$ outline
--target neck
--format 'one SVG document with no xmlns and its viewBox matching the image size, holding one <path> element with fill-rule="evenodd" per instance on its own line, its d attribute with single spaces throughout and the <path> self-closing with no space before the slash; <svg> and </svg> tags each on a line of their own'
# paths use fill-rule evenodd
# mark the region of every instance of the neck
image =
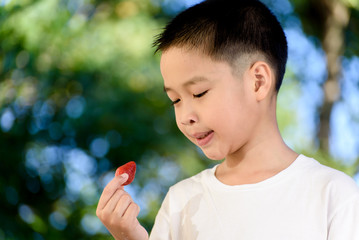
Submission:
<svg viewBox="0 0 359 240">
<path fill-rule="evenodd" d="M 234 185 L 254 183 L 262 181 L 270 177 L 275 175 L 289 166 L 298 156 L 298 155 L 285 144 L 281 136 L 276 121 L 266 121 L 267 124 L 262 124 L 262 127 L 258 127 L 256 130 L 257 134 L 254 134 L 255 137 L 250 140 L 236 152 L 226 157 L 225 161 L 217 168 L 216 175 L 219 180 L 229 185 Z"/>
</svg>

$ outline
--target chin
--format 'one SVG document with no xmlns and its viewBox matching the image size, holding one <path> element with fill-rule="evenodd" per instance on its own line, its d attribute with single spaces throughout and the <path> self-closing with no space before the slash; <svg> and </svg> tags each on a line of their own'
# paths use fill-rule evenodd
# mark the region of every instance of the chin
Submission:
<svg viewBox="0 0 359 240">
<path fill-rule="evenodd" d="M 225 156 L 224 154 L 215 153 L 211 153 L 204 151 L 204 153 L 208 159 L 209 158 L 211 160 L 217 161 L 222 160 L 226 157 Z"/>
</svg>

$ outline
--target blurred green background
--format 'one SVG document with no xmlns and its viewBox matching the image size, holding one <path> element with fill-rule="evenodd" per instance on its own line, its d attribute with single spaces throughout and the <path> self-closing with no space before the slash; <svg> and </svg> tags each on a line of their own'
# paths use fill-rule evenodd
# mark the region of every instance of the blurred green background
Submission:
<svg viewBox="0 0 359 240">
<path fill-rule="evenodd" d="M 110 239 L 108 233 L 95 215 L 96 206 L 103 188 L 113 176 L 116 167 L 129 161 L 136 161 L 138 168 L 135 182 L 126 188 L 141 207 L 140 221 L 150 231 L 161 202 L 170 185 L 215 164 L 209 160 L 182 136 L 175 126 L 173 110 L 163 90 L 163 84 L 159 69 L 159 55 L 154 55 L 154 50 L 151 46 L 155 35 L 160 33 L 166 22 L 178 12 L 200 1 L 156 0 L 0 0 L 0 219 L 0 239 Z M 289 44 L 289 59 L 283 87 L 279 94 L 278 115 L 281 131 L 287 143 L 297 151 L 315 157 L 323 163 L 343 171 L 352 176 L 359 182 L 359 4 L 358 0 L 291 0 L 266 0 L 285 28 Z"/>
</svg>

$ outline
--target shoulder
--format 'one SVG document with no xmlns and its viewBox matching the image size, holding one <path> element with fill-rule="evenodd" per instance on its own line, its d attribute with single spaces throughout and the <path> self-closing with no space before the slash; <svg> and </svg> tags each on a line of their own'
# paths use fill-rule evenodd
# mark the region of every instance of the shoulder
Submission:
<svg viewBox="0 0 359 240">
<path fill-rule="evenodd" d="M 214 173 L 215 167 L 213 168 L 206 169 L 197 174 L 193 176 L 180 181 L 174 185 L 170 187 L 170 192 L 173 193 L 181 193 L 185 192 L 187 194 L 185 195 L 191 194 L 195 194 L 199 192 L 203 191 L 204 186 L 207 184 L 209 178 L 214 175 Z"/>
<path fill-rule="evenodd" d="M 207 191 L 209 178 L 214 175 L 214 168 L 210 168 L 202 171 L 199 173 L 189 178 L 183 180 L 170 187 L 165 199 L 172 208 L 174 207 L 180 209 L 190 201 L 204 195 Z"/>
<path fill-rule="evenodd" d="M 343 172 L 340 171 L 322 164 L 317 161 L 318 160 L 301 155 L 302 161 L 305 162 L 307 177 L 310 177 L 311 183 L 316 185 L 318 184 L 324 186 L 328 189 L 335 192 L 339 191 L 343 193 L 347 192 L 348 193 L 359 194 L 359 189 L 353 178 L 352 178 Z"/>
<path fill-rule="evenodd" d="M 327 203 L 330 209 L 334 209 L 351 199 L 359 199 L 359 188 L 353 178 L 344 173 L 340 171 L 324 165 L 320 163 L 316 160 L 311 158 L 306 157 L 302 155 L 303 166 L 305 166 L 303 174 L 307 181 L 303 181 L 318 194 L 320 195 L 323 201 Z"/>
</svg>

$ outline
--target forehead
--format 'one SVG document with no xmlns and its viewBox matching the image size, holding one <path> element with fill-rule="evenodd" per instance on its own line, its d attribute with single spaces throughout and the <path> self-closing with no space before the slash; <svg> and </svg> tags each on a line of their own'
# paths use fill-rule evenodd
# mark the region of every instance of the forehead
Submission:
<svg viewBox="0 0 359 240">
<path fill-rule="evenodd" d="M 193 67 L 198 64 L 203 65 L 211 65 L 214 63 L 211 59 L 211 58 L 196 50 L 188 50 L 184 48 L 174 47 L 172 47 L 162 53 L 161 60 L 161 69 L 167 70 L 168 68 L 170 69 L 173 67 L 187 67 L 191 68 L 191 66 Z"/>
<path fill-rule="evenodd" d="M 219 75 L 227 75 L 232 72 L 232 68 L 227 62 L 223 61 L 214 61 L 208 56 L 199 51 L 195 50 L 188 50 L 183 48 L 173 47 L 162 53 L 160 66 L 162 75 L 164 79 L 165 83 L 177 79 L 176 82 L 180 81 L 184 81 L 190 79 L 194 77 L 203 77 L 208 78 L 219 77 Z"/>
</svg>

